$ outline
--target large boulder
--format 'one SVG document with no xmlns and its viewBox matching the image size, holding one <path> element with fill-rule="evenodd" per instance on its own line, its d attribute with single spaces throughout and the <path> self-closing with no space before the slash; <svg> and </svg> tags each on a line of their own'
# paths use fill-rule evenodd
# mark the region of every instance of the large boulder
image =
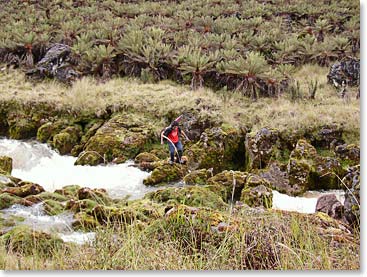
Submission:
<svg viewBox="0 0 367 277">
<path fill-rule="evenodd" d="M 63 44 L 55 43 L 48 48 L 46 53 L 44 57 L 36 64 L 35 68 L 29 70 L 25 73 L 29 77 L 37 79 L 51 78 L 55 78 L 58 80 L 69 84 L 73 81 L 77 79 L 79 75 L 73 68 L 71 61 L 71 50 L 70 46 Z"/>
<path fill-rule="evenodd" d="M 247 176 L 247 172 L 237 171 L 231 171 L 225 170 L 208 179 L 207 182 L 207 187 L 214 192 L 221 196 L 224 201 L 231 200 L 233 192 L 233 199 L 239 199 L 242 190 L 245 186 Z"/>
<path fill-rule="evenodd" d="M 62 130 L 58 133 L 53 136 L 52 143 L 53 147 L 57 149 L 61 155 L 70 154 L 72 150 L 78 143 L 79 142 L 83 132 L 81 126 L 79 125 L 72 125 L 74 126 L 69 126 Z"/>
<path fill-rule="evenodd" d="M 200 170 L 195 170 L 187 174 L 183 179 L 186 185 L 205 185 L 210 177 L 213 177 L 213 173 L 212 170 L 208 169 L 198 169 Z"/>
<path fill-rule="evenodd" d="M 343 213 L 343 206 L 341 202 L 336 198 L 335 194 L 328 194 L 320 196 L 317 200 L 316 207 L 316 212 L 322 212 L 327 214 L 333 218 L 338 219 L 342 219 Z"/>
<path fill-rule="evenodd" d="M 151 143 L 154 138 L 154 133 L 153 128 L 146 118 L 140 115 L 123 113 L 116 115 L 106 122 L 96 131 L 95 135 L 90 138 L 86 144 L 83 152 L 81 152 L 75 164 L 79 165 L 90 164 L 90 160 L 87 159 L 86 153 L 94 153 L 99 157 L 103 157 L 107 161 L 119 160 L 119 162 L 124 162 L 129 159 L 134 159 L 137 154 L 143 151 L 145 146 L 150 143 Z M 96 160 L 92 158 L 93 166 L 96 162 L 100 162 L 100 158 Z"/>
<path fill-rule="evenodd" d="M 302 139 L 297 142 L 295 149 L 291 152 L 287 167 L 287 171 L 289 178 L 289 183 L 295 195 L 300 194 L 308 190 L 315 189 L 313 190 L 330 189 L 336 189 L 340 188 L 340 176 L 343 176 L 344 172 L 340 163 L 336 158 L 328 157 L 320 157 L 317 153 L 316 149 L 309 143 L 306 140 Z"/>
<path fill-rule="evenodd" d="M 198 142 L 190 146 L 185 153 L 188 158 L 188 162 L 189 166 L 192 170 L 205 168 L 208 169 L 213 168 L 213 172 L 217 173 L 225 169 L 237 169 L 241 167 L 244 168 L 244 136 L 241 130 L 234 129 L 229 127 L 227 128 L 217 127 L 205 130 L 201 135 Z"/>
<path fill-rule="evenodd" d="M 159 162 L 155 162 L 156 166 L 151 173 L 147 178 L 143 180 L 144 185 L 150 186 L 163 185 L 167 184 L 167 183 L 181 180 L 187 173 L 188 169 L 186 165 L 178 164 L 174 163 L 176 164 L 171 165 L 166 161 L 163 161 Z"/>
<path fill-rule="evenodd" d="M 263 128 L 255 134 L 250 133 L 246 135 L 246 139 L 245 143 L 247 168 L 248 170 L 265 168 L 268 164 L 271 158 L 276 156 L 277 151 L 279 146 L 279 130 L 267 128 Z"/>
</svg>

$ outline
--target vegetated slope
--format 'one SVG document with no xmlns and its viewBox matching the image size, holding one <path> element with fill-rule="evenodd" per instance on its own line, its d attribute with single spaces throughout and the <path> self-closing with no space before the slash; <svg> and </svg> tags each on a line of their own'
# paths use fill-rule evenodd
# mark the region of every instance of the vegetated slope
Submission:
<svg viewBox="0 0 367 277">
<path fill-rule="evenodd" d="M 154 81 L 168 79 L 189 84 L 194 89 L 204 86 L 236 90 L 255 98 L 261 96 L 273 96 L 291 88 L 293 83 L 291 75 L 295 66 L 311 63 L 327 66 L 333 61 L 353 58 L 359 60 L 360 38 L 359 2 L 353 1 L 252 1 L 115 1 L 22 1 L 7 1 L 1 5 L 0 22 L 3 27 L 0 33 L 0 61 L 30 69 L 43 57 L 50 44 L 61 43 L 70 46 L 72 54 L 68 61 L 81 75 L 92 75 L 107 79 L 114 75 L 139 77 L 146 81 Z"/>
</svg>

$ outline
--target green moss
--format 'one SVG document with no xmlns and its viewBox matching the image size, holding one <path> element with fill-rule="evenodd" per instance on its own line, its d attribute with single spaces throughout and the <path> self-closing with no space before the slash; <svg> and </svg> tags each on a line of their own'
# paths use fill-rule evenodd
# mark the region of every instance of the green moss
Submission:
<svg viewBox="0 0 367 277">
<path fill-rule="evenodd" d="M 187 172 L 187 166 L 183 165 L 175 164 L 171 165 L 165 162 L 154 169 L 149 177 L 143 180 L 144 185 L 150 186 L 167 184 L 169 182 L 177 181 L 183 178 Z"/>
<path fill-rule="evenodd" d="M 12 171 L 12 158 L 10 157 L 4 156 L 0 156 L 0 172 L 5 172 L 3 173 L 8 174 L 10 175 Z"/>
<path fill-rule="evenodd" d="M 196 207 L 207 207 L 220 210 L 226 208 L 227 206 L 219 195 L 213 192 L 209 189 L 205 187 L 199 186 L 186 186 L 188 187 L 176 188 L 167 188 L 152 192 L 149 193 L 144 197 L 160 203 L 165 202 L 169 204 L 183 204 Z"/>
<path fill-rule="evenodd" d="M 53 252 L 60 248 L 63 244 L 62 240 L 56 236 L 37 231 L 32 230 L 29 226 L 20 225 L 15 227 L 10 231 L 3 236 L 7 250 L 19 253 L 26 256 L 36 255 L 40 255 L 46 257 L 52 256 Z"/>
</svg>

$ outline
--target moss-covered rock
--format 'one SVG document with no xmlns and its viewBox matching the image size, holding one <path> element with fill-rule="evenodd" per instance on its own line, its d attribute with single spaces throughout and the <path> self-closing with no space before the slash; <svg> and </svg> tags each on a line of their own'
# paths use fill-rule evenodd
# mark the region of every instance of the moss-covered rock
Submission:
<svg viewBox="0 0 367 277">
<path fill-rule="evenodd" d="M 64 212 L 65 210 L 65 205 L 57 201 L 51 199 L 47 199 L 43 201 L 44 210 L 47 215 L 51 215 L 51 216 L 60 214 Z"/>
<path fill-rule="evenodd" d="M 343 144 L 335 147 L 334 151 L 337 157 L 338 157 L 345 162 L 346 162 L 351 166 L 356 165 L 360 163 L 360 147 L 354 144 L 352 144 L 346 145 L 348 144 Z"/>
<path fill-rule="evenodd" d="M 245 164 L 244 153 L 245 153 L 244 144 L 244 135 L 241 130 L 239 130 L 232 128 L 224 128 L 217 127 L 205 130 L 201 135 L 200 140 L 196 143 L 188 147 L 185 154 L 188 158 L 188 165 L 192 170 L 206 168 L 206 169 L 213 168 L 213 172 L 217 173 L 225 169 L 235 169 L 244 168 Z"/>
<path fill-rule="evenodd" d="M 88 141 L 83 149 L 87 152 L 90 151 L 94 151 L 98 153 L 108 161 L 111 161 L 117 158 L 121 163 L 128 159 L 132 159 L 144 149 L 145 145 L 151 142 L 154 138 L 154 131 L 147 118 L 137 114 L 130 114 L 124 113 L 122 114 L 117 114 L 108 121 L 104 123 Z M 77 159 L 76 164 L 86 164 L 85 158 L 84 156 Z"/>
<path fill-rule="evenodd" d="M 178 187 L 180 188 L 173 187 L 161 189 L 153 192 L 150 192 L 144 197 L 160 203 L 175 204 L 183 204 L 196 207 L 209 207 L 209 208 L 221 210 L 227 207 L 222 198 L 217 194 L 213 192 L 209 189 L 201 186 L 186 186 L 184 187 Z"/>
<path fill-rule="evenodd" d="M 153 154 L 151 153 L 145 152 L 141 152 L 143 153 L 140 153 L 135 157 L 134 162 L 138 164 L 144 162 L 154 162 L 159 161 L 159 158 Z"/>
<path fill-rule="evenodd" d="M 150 186 L 161 185 L 167 184 L 167 183 L 180 180 L 181 179 L 185 176 L 188 170 L 187 166 L 186 165 L 178 164 L 174 164 L 170 165 L 168 162 L 164 161 L 165 162 L 160 162 L 157 167 L 153 170 L 150 176 L 143 180 L 144 185 Z"/>
<path fill-rule="evenodd" d="M 134 221 L 139 219 L 139 213 L 134 209 L 130 207 L 120 207 L 112 206 L 98 205 L 92 210 L 91 214 L 94 215 L 100 224 L 105 225 L 113 223 L 122 224 L 132 224 Z"/>
<path fill-rule="evenodd" d="M 9 193 L 3 192 L 1 193 L 0 194 L 0 209 L 4 209 L 9 207 L 15 204 L 18 204 L 21 200 L 21 198 L 15 195 Z"/>
<path fill-rule="evenodd" d="M 314 147 L 305 140 L 301 139 L 298 142 L 295 148 L 291 153 L 287 167 L 287 171 L 289 176 L 289 182 L 295 194 L 299 194 L 307 190 L 336 189 L 340 187 L 340 178 L 345 175 L 341 164 L 337 159 L 330 157 L 320 157 Z"/>
<path fill-rule="evenodd" d="M 60 194 L 68 198 L 69 199 L 78 199 L 78 190 L 81 189 L 81 186 L 77 185 L 67 185 L 69 186 L 65 186 L 60 189 L 55 190 L 55 193 Z"/>
<path fill-rule="evenodd" d="M 360 228 L 360 208 L 361 204 L 360 195 L 360 165 L 355 165 L 357 166 L 350 167 L 346 175 L 342 180 L 343 184 L 347 187 L 344 188 L 345 192 L 344 211 L 344 216 L 348 223 L 355 227 Z"/>
<path fill-rule="evenodd" d="M 63 245 L 63 241 L 57 236 L 38 231 L 33 230 L 29 227 L 24 225 L 20 225 L 15 227 L 3 236 L 5 243 L 7 251 L 16 252 L 26 256 L 35 255 L 41 255 L 47 257 L 53 256 L 53 251 L 59 249 Z"/>
<path fill-rule="evenodd" d="M 0 190 L 7 187 L 12 187 L 16 186 L 16 182 L 14 182 L 14 181 L 11 176 L 10 176 L 6 174 L 2 174 L 0 170 Z"/>
<path fill-rule="evenodd" d="M 335 125 L 328 125 L 322 127 L 315 130 L 308 130 L 305 134 L 305 138 L 309 140 L 313 146 L 317 147 L 330 148 L 331 144 L 334 143 L 343 143 L 343 131 L 342 127 Z"/>
<path fill-rule="evenodd" d="M 43 187 L 37 184 L 30 182 L 23 181 L 19 183 L 17 187 L 8 187 L 3 189 L 2 192 L 3 192 L 18 196 L 23 198 L 29 195 L 35 195 L 45 191 Z"/>
<path fill-rule="evenodd" d="M 58 193 L 54 193 L 45 191 L 35 195 L 30 195 L 24 198 L 27 200 L 33 203 L 37 203 L 41 202 L 45 200 L 51 200 L 59 202 L 63 202 L 68 200 L 69 199 L 65 196 Z"/>
<path fill-rule="evenodd" d="M 272 199 L 273 195 L 272 191 L 268 186 L 261 184 L 260 185 L 249 187 L 244 188 L 241 193 L 241 197 L 240 200 L 246 204 L 251 207 L 258 207 L 271 208 L 272 206 Z"/>
<path fill-rule="evenodd" d="M 73 125 L 75 126 L 69 126 L 66 128 L 62 130 L 58 134 L 54 135 L 52 142 L 53 147 L 57 149 L 60 153 L 62 155 L 69 154 L 74 147 L 76 145 L 77 145 L 80 139 L 82 134 L 82 130 L 81 126 L 77 125 Z"/>
<path fill-rule="evenodd" d="M 104 189 L 92 189 L 84 187 L 85 188 L 80 188 L 77 192 L 79 201 L 80 200 L 89 199 L 94 201 L 100 204 L 107 205 L 109 205 L 112 201 L 112 200 L 108 195 L 106 190 Z"/>
<path fill-rule="evenodd" d="M 231 171 L 225 170 L 208 179 L 206 188 L 207 187 L 212 191 L 216 193 L 221 196 L 224 201 L 229 201 L 232 197 L 232 192 L 234 188 L 234 199 L 239 199 L 242 189 L 244 188 L 247 176 L 247 172 L 237 171 Z"/>
<path fill-rule="evenodd" d="M 66 209 L 71 211 L 75 213 L 77 213 L 81 211 L 83 212 L 90 213 L 96 205 L 98 205 L 99 204 L 95 201 L 90 199 L 76 200 L 72 200 L 74 199 L 67 201 L 66 205 L 65 206 Z"/>
<path fill-rule="evenodd" d="M 196 170 L 189 173 L 183 178 L 184 182 L 188 185 L 205 185 L 210 177 L 214 177 L 212 175 L 212 171 L 207 169 L 198 169 L 200 170 Z"/>
<path fill-rule="evenodd" d="M 101 225 L 98 221 L 96 217 L 86 212 L 79 212 L 74 215 L 74 220 L 72 224 L 72 226 L 74 229 L 86 231 L 92 231 L 94 230 Z"/>
<path fill-rule="evenodd" d="M 0 156 L 0 173 L 3 172 L 4 174 L 8 174 L 10 175 L 12 171 L 12 158 L 7 156 Z"/>
<path fill-rule="evenodd" d="M 246 156 L 247 170 L 265 168 L 273 156 L 274 160 L 278 151 L 280 141 L 279 138 L 279 130 L 267 128 L 263 128 L 256 133 L 250 133 L 246 135 L 245 145 L 246 151 Z"/>
<path fill-rule="evenodd" d="M 55 122 L 47 122 L 40 126 L 37 131 L 37 140 L 43 143 L 50 142 L 52 142 L 54 136 L 59 133 L 64 129 L 66 128 L 68 124 L 67 124 L 66 120 L 59 120 Z"/>
<path fill-rule="evenodd" d="M 13 139 L 19 139 L 17 140 L 23 139 L 27 139 L 31 138 L 36 137 L 37 131 L 37 126 L 35 122 L 28 118 L 24 118 L 20 117 L 19 118 L 13 119 L 9 122 L 9 137 Z"/>
</svg>

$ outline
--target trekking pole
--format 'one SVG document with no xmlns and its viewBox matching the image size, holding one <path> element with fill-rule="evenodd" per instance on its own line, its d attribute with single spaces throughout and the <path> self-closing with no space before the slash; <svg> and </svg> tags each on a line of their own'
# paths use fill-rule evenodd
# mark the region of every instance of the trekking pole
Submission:
<svg viewBox="0 0 367 277">
<path fill-rule="evenodd" d="M 162 137 L 168 140 L 173 146 L 178 157 L 180 163 L 181 165 L 181 159 L 177 149 L 175 145 L 169 138 L 164 135 L 162 135 Z"/>
</svg>

